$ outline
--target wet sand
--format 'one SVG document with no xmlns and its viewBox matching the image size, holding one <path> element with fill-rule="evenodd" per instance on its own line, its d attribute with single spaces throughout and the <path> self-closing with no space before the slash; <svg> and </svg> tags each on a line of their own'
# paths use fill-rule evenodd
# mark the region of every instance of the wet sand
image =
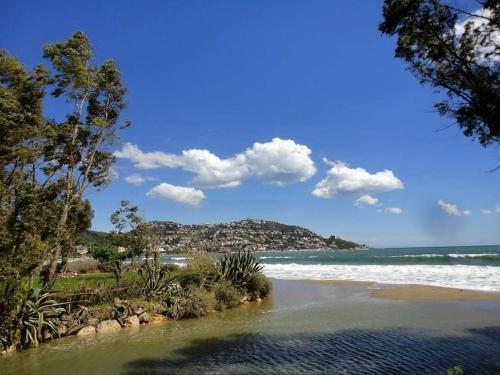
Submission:
<svg viewBox="0 0 500 375">
<path fill-rule="evenodd" d="M 404 286 L 389 287 L 385 287 L 381 289 L 374 290 L 372 293 L 373 296 L 386 299 L 401 300 L 449 300 L 478 301 L 500 301 L 500 293 L 468 290 L 433 286 L 419 285 L 402 285 Z"/>
<path fill-rule="evenodd" d="M 371 296 L 379 298 L 395 300 L 408 300 L 437 301 L 443 300 L 450 301 L 500 301 L 500 292 L 488 292 L 462 289 L 443 287 L 415 284 L 401 285 L 391 285 L 379 284 L 372 282 L 352 280 L 295 280 L 303 283 L 317 285 L 340 285 L 364 286 L 377 289 L 370 291 Z"/>
</svg>

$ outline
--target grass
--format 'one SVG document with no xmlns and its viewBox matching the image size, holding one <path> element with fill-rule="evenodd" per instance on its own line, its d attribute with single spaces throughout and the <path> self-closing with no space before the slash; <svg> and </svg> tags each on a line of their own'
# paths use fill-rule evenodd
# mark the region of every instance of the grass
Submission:
<svg viewBox="0 0 500 375">
<path fill-rule="evenodd" d="M 83 288 L 93 288 L 99 285 L 111 286 L 115 286 L 116 283 L 114 274 L 110 272 L 100 272 L 96 273 L 83 274 L 69 278 L 64 278 L 60 277 L 56 279 L 53 290 L 68 293 L 77 292 Z M 124 272 L 122 276 L 122 280 L 127 281 L 135 281 L 139 279 L 139 275 L 135 272 Z M 39 280 L 38 285 L 34 286 L 41 287 L 41 280 Z"/>
</svg>

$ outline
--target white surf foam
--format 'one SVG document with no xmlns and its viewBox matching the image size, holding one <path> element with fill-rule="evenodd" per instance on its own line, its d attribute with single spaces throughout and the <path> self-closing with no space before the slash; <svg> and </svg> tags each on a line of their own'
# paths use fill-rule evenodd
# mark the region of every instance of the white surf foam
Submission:
<svg viewBox="0 0 500 375">
<path fill-rule="evenodd" d="M 346 280 L 352 280 L 367 281 L 388 284 L 418 284 L 487 291 L 500 291 L 500 267 L 488 266 L 446 265 L 318 265 L 307 265 L 292 263 L 290 264 L 264 264 L 263 272 L 269 277 L 279 279 Z"/>
</svg>

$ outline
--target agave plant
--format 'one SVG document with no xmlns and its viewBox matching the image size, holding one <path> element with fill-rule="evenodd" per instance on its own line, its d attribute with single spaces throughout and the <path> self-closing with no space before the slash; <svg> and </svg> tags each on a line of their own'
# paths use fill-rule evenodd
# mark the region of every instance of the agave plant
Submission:
<svg viewBox="0 0 500 375">
<path fill-rule="evenodd" d="M 249 251 L 237 251 L 239 252 L 225 254 L 223 258 L 219 262 L 219 266 L 221 274 L 225 279 L 229 281 L 235 286 L 241 289 L 245 290 L 247 286 L 256 276 L 262 269 L 263 267 L 253 253 Z"/>
<path fill-rule="evenodd" d="M 175 277 L 167 273 L 163 270 L 156 267 L 152 267 L 147 264 L 147 265 L 138 271 L 138 272 L 141 277 L 141 294 L 147 299 L 157 298 L 162 297 L 165 293 L 169 285 L 174 281 Z"/>
<path fill-rule="evenodd" d="M 63 307 L 67 303 L 61 303 L 51 298 L 54 293 L 47 292 L 45 287 L 41 289 L 33 288 L 29 290 L 21 308 L 18 321 L 19 325 L 19 329 L 21 336 L 21 346 L 37 346 L 42 340 L 42 332 L 45 330 L 52 334 L 59 335 L 58 327 L 62 324 L 61 317 L 65 310 Z"/>
</svg>

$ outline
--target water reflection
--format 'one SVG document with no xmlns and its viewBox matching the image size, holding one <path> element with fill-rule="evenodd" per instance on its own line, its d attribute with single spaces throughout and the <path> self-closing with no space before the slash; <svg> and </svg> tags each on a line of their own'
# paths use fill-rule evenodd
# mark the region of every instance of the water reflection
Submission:
<svg viewBox="0 0 500 375">
<path fill-rule="evenodd" d="M 129 362 L 124 366 L 123 375 L 147 374 L 151 375 L 170 374 L 209 374 L 213 373 L 236 374 L 410 374 L 443 374 L 446 368 L 459 364 L 464 368 L 466 374 L 500 374 L 500 327 L 490 327 L 470 331 L 461 336 L 441 336 L 408 330 L 397 329 L 389 330 L 367 330 L 355 329 L 329 333 L 280 335 L 254 334 L 238 334 L 225 338 L 212 338 L 199 340 L 160 359 L 142 359 Z"/>
</svg>

